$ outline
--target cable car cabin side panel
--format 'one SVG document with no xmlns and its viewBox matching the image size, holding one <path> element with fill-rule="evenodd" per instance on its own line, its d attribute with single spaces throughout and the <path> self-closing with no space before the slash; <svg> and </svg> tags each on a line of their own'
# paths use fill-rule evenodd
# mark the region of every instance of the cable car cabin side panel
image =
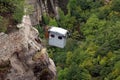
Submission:
<svg viewBox="0 0 120 80">
<path fill-rule="evenodd" d="M 64 36 L 61 34 L 54 32 L 50 32 L 49 37 L 49 45 L 54 46 L 61 48 L 65 48 L 64 47 L 66 44 L 66 36 Z"/>
</svg>

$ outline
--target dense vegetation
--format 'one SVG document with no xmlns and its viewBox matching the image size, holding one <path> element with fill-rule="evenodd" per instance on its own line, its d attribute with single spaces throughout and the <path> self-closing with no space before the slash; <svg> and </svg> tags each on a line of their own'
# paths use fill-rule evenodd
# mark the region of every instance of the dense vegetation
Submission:
<svg viewBox="0 0 120 80">
<path fill-rule="evenodd" d="M 24 13 L 24 7 L 23 9 L 24 1 L 25 0 L 0 0 L 0 32 L 5 32 L 8 30 L 6 29 L 17 24 L 20 22 L 21 22 L 22 17 Z"/>
<path fill-rule="evenodd" d="M 48 46 L 49 51 L 48 49 L 49 54 L 54 60 L 56 64 L 58 73 L 58 80 L 120 80 L 120 31 L 120 0 L 112 0 L 109 2 L 105 2 L 105 0 L 69 0 L 67 7 L 68 13 L 64 14 L 63 10 L 59 9 L 60 19 L 61 20 L 55 20 L 54 18 L 50 18 L 46 16 L 44 16 L 45 23 L 48 25 L 53 25 L 65 28 L 65 29 L 69 30 L 69 31 L 71 35 L 68 39 L 66 47 L 64 49 L 60 49 L 55 47 Z"/>
<path fill-rule="evenodd" d="M 69 30 L 70 34 L 71 34 L 68 39 L 66 47 L 64 49 L 48 46 L 48 52 L 50 56 L 54 61 L 56 63 L 58 74 L 58 80 L 120 80 L 120 0 L 108 0 L 110 2 L 105 2 L 106 0 L 69 0 L 66 9 L 68 10 L 63 10 L 64 8 L 59 9 L 59 11 L 60 19 L 58 20 L 52 17 L 52 18 L 45 14 L 43 16 L 44 21 L 44 25 L 48 25 L 50 26 L 52 25 L 61 27 L 66 29 Z M 20 22 L 23 14 L 23 0 L 0 0 L 0 33 L 1 31 L 5 32 L 8 26 L 8 25 L 12 24 L 13 25 Z M 44 35 L 41 29 L 43 28 L 39 27 L 38 28 L 38 29 L 40 33 L 40 37 L 44 38 Z"/>
</svg>

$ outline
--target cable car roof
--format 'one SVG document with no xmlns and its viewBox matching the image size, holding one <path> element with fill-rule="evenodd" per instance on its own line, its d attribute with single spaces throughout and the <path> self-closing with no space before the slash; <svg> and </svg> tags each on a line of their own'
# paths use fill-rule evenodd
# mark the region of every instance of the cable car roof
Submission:
<svg viewBox="0 0 120 80">
<path fill-rule="evenodd" d="M 48 30 L 51 32 L 56 32 L 65 36 L 68 31 L 62 28 L 56 27 L 52 27 Z"/>
</svg>

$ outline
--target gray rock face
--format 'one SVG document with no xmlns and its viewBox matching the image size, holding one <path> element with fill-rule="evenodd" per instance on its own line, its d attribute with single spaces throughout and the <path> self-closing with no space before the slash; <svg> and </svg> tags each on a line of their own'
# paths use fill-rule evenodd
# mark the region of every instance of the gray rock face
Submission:
<svg viewBox="0 0 120 80">
<path fill-rule="evenodd" d="M 23 18 L 22 24 L 17 25 L 18 28 L 19 29 L 9 34 L 0 33 L 0 80 L 55 80 L 56 76 L 56 69 L 54 63 L 49 57 L 47 53 L 45 48 L 41 45 L 41 42 L 38 36 L 39 34 L 37 30 L 33 27 L 32 26 L 31 21 L 29 16 L 25 15 Z"/>
<path fill-rule="evenodd" d="M 53 16 L 57 19 L 59 19 L 58 7 L 57 3 L 59 2 L 56 0 L 25 0 L 27 5 L 28 5 L 32 8 L 28 9 L 30 7 L 26 7 L 26 10 L 25 10 L 29 15 L 30 13 L 30 17 L 32 25 L 35 25 L 39 24 L 40 21 L 41 23 L 43 14 L 45 14 L 45 13 L 50 16 Z"/>
</svg>

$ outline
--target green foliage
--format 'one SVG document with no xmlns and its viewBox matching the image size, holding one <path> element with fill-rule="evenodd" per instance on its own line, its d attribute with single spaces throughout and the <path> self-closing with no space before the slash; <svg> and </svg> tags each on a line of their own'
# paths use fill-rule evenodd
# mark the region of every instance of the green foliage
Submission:
<svg viewBox="0 0 120 80">
<path fill-rule="evenodd" d="M 8 15 L 12 17 L 14 21 L 18 23 L 19 22 L 21 22 L 22 17 L 24 13 L 24 0 L 1 0 L 0 3 L 0 15 L 4 17 L 8 17 Z"/>
<path fill-rule="evenodd" d="M 35 27 L 38 31 L 40 33 L 39 36 L 41 38 L 45 38 L 44 33 L 43 27 L 39 25 L 36 25 Z"/>
<path fill-rule="evenodd" d="M 120 12 L 120 0 L 112 0 L 111 5 L 111 9 L 114 11 Z"/>
<path fill-rule="evenodd" d="M 110 10 L 110 5 L 107 5 L 103 6 L 98 9 L 99 10 L 99 14 L 98 12 L 97 14 L 100 20 L 101 19 L 107 19 L 110 14 L 111 8 Z"/>
<path fill-rule="evenodd" d="M 67 39 L 67 44 L 65 48 L 61 49 L 54 47 L 49 46 L 48 48 L 48 52 L 51 57 L 55 61 L 58 71 L 58 80 L 119 80 L 120 78 L 120 68 L 119 70 L 120 64 L 120 21 L 119 0 L 113 0 L 108 3 L 109 4 L 105 4 L 104 0 L 69 0 L 67 7 L 68 11 L 69 12 L 65 15 L 63 11 L 60 8 L 59 11 L 60 19 L 61 20 L 57 21 L 53 18 L 50 19 L 49 24 L 49 25 L 53 25 L 61 27 L 66 29 L 69 30 L 70 34 L 70 38 Z M 81 39 L 81 36 L 83 36 L 83 39 Z"/>
<path fill-rule="evenodd" d="M 0 14 L 13 12 L 14 8 L 13 1 L 11 0 L 1 0 L 0 3 Z"/>
<path fill-rule="evenodd" d="M 48 25 L 50 20 L 50 17 L 46 14 L 44 12 L 43 17 L 43 21 L 45 25 Z M 52 24 L 52 23 L 51 22 L 51 24 Z"/>
<path fill-rule="evenodd" d="M 19 23 L 19 21 L 20 23 L 24 14 L 24 0 L 19 0 L 21 1 L 15 0 L 13 2 L 13 3 L 15 7 L 14 13 L 13 16 L 14 20 Z"/>
<path fill-rule="evenodd" d="M 55 18 L 50 18 L 49 24 L 47 25 L 52 26 L 58 26 L 56 21 Z"/>
<path fill-rule="evenodd" d="M 24 14 L 29 15 L 33 13 L 34 11 L 34 6 L 33 5 L 23 3 L 22 6 L 24 4 L 24 9 L 25 7 L 24 12 L 25 10 Z"/>
<path fill-rule="evenodd" d="M 5 32 L 7 30 L 8 20 L 4 18 L 1 16 L 0 17 L 0 32 Z"/>
<path fill-rule="evenodd" d="M 120 76 L 119 75 L 116 79 L 116 80 L 120 80 Z"/>
</svg>

